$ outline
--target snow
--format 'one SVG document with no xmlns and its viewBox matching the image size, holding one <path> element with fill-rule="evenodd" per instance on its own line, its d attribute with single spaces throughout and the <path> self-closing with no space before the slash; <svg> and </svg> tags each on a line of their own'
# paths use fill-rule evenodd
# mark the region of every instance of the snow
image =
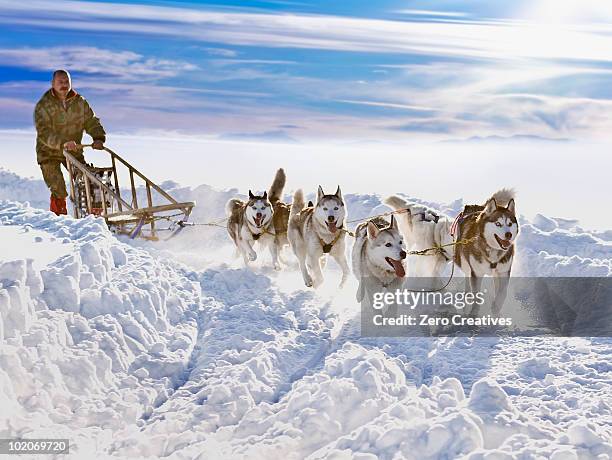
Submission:
<svg viewBox="0 0 612 460">
<path fill-rule="evenodd" d="M 502 337 L 360 338 L 359 308 L 354 301 L 355 279 L 340 293 L 335 286 L 339 275 L 333 266 L 321 291 L 305 290 L 294 267 L 276 274 L 265 259 L 250 271 L 235 260 L 223 229 L 204 227 L 185 230 L 173 241 L 152 243 L 115 237 L 98 217 L 76 220 L 31 206 L 46 206 L 46 194 L 38 182 L 1 171 L 0 182 L 0 328 L 0 437 L 69 437 L 72 453 L 62 458 L 143 458 L 200 459 L 224 458 L 287 459 L 495 459 L 549 458 L 558 460 L 612 458 L 612 347 L 610 338 Z M 610 232 L 583 230 L 578 222 L 538 215 L 531 223 L 522 217 L 517 256 L 517 274 L 544 276 L 612 276 L 612 253 Z M 225 200 L 238 194 L 237 190 L 219 191 L 205 185 L 194 189 L 166 183 L 178 200 L 197 200 L 193 220 L 201 222 L 222 216 Z M 386 211 L 379 196 L 346 194 L 351 219 Z M 452 217 L 464 206 L 460 199 L 448 204 L 422 202 Z"/>
<path fill-rule="evenodd" d="M 57 238 L 42 230 L 34 229 L 30 223 L 25 225 L 5 226 L 0 226 L 0 252 L 4 260 L 19 259 L 23 259 L 30 260 L 33 265 L 39 269 L 62 256 L 69 254 L 72 250 L 72 244 L 69 239 Z"/>
</svg>

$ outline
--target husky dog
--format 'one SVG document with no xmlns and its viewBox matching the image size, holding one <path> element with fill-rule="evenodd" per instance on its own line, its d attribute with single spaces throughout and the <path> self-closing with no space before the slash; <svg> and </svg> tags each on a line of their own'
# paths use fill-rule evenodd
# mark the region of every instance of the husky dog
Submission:
<svg viewBox="0 0 612 460">
<path fill-rule="evenodd" d="M 280 270 L 279 255 L 284 245 L 288 245 L 287 232 L 290 205 L 281 202 L 280 199 L 286 180 L 285 172 L 282 168 L 277 171 L 269 191 L 260 196 L 256 196 L 249 189 L 249 198 L 247 202 L 237 199 L 230 199 L 226 206 L 226 213 L 228 217 L 227 228 L 229 235 L 235 244 L 238 251 L 242 256 L 246 265 L 257 259 L 257 254 L 253 248 L 254 243 L 258 241 L 264 246 L 268 246 L 272 255 L 274 270 Z"/>
<path fill-rule="evenodd" d="M 303 191 L 299 188 L 295 193 L 291 207 L 288 228 L 288 236 L 289 242 L 298 260 L 304 282 L 307 287 L 318 287 L 322 282 L 321 259 L 327 252 L 333 257 L 342 269 L 341 288 L 348 278 L 349 268 L 345 252 L 345 233 L 344 229 L 346 214 L 346 209 L 339 185 L 335 194 L 331 195 L 324 194 L 323 189 L 319 185 L 316 202 L 313 207 L 305 207 Z"/>
<path fill-rule="evenodd" d="M 473 292 L 479 291 L 482 283 L 482 276 L 489 275 L 493 277 L 494 287 L 492 313 L 498 315 L 505 299 L 514 255 L 514 243 L 519 231 L 519 227 L 516 216 L 514 194 L 512 190 L 502 189 L 489 198 L 484 206 L 478 205 L 468 205 L 457 219 L 458 239 L 476 239 L 468 244 L 456 246 L 454 260 L 469 279 L 466 283 Z M 477 311 L 472 310 L 471 314 L 476 315 Z"/>
<path fill-rule="evenodd" d="M 385 199 L 384 203 L 396 211 L 400 229 L 406 241 L 407 248 L 411 250 L 421 250 L 454 242 L 450 232 L 451 222 L 445 217 L 441 217 L 428 207 L 415 203 L 406 201 L 398 196 L 392 196 Z M 453 258 L 453 250 L 452 246 L 443 247 L 439 252 L 424 256 L 415 255 L 411 263 L 410 276 L 440 278 L 444 269 Z"/>
<path fill-rule="evenodd" d="M 352 249 L 352 262 L 353 272 L 359 282 L 356 298 L 358 302 L 370 303 L 374 293 L 386 290 L 395 291 L 402 286 L 405 274 L 404 261 L 407 255 L 402 237 L 398 228 L 397 222 L 392 214 L 390 225 L 385 219 L 378 217 L 369 220 L 360 224 L 355 231 L 355 242 Z"/>
</svg>

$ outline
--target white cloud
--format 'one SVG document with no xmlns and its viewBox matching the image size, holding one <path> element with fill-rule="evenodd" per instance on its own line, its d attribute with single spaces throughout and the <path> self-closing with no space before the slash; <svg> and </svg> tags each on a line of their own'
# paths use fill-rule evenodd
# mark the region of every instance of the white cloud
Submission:
<svg viewBox="0 0 612 460">
<path fill-rule="evenodd" d="M 336 101 L 351 104 L 364 105 L 371 106 L 384 107 L 402 109 L 406 110 L 421 111 L 433 111 L 438 110 L 433 108 L 413 105 L 401 104 L 389 102 L 380 101 L 364 100 L 359 100 L 339 99 Z"/>
<path fill-rule="evenodd" d="M 217 48 L 207 47 L 202 49 L 207 52 L 210 55 L 215 56 L 230 57 L 234 57 L 238 55 L 236 51 L 228 49 L 221 48 Z"/>
<path fill-rule="evenodd" d="M 129 51 L 114 51 L 93 47 L 71 46 L 65 47 L 33 48 L 28 47 L 18 48 L 0 48 L 0 65 L 50 71 L 60 68 L 67 68 L 73 71 L 89 74 L 103 74 L 130 80 L 151 80 L 167 78 L 174 76 L 181 72 L 194 70 L 198 68 L 189 63 L 171 60 L 147 58 L 137 53 Z"/>
<path fill-rule="evenodd" d="M 275 14 L 261 14 L 211 11 L 172 7 L 79 2 L 50 3 L 38 1 L 16 3 L 2 0 L 0 6 L 1 22 L 68 29 L 139 33 L 163 36 L 168 35 L 199 40 L 238 45 L 305 48 L 388 53 L 411 53 L 460 57 L 503 59 L 526 58 L 612 61 L 612 35 L 600 33 L 602 26 L 572 26 L 564 24 L 544 24 L 513 21 L 429 22 L 396 21 L 323 15 Z"/>
<path fill-rule="evenodd" d="M 470 16 L 466 13 L 461 12 L 445 11 L 426 10 L 412 9 L 403 9 L 395 11 L 396 13 L 401 14 L 411 15 L 418 16 L 446 17 L 465 17 Z"/>
</svg>

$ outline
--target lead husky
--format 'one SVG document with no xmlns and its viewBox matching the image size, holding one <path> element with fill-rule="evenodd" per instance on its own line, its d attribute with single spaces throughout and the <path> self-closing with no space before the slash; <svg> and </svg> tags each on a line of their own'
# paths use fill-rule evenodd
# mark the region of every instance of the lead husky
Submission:
<svg viewBox="0 0 612 460">
<path fill-rule="evenodd" d="M 348 278 L 349 268 L 345 252 L 345 233 L 344 229 L 346 214 L 346 209 L 339 185 L 335 194 L 331 195 L 324 194 L 323 189 L 319 185 L 316 203 L 311 207 L 305 207 L 303 191 L 299 189 L 295 192 L 290 212 L 288 228 L 288 236 L 289 242 L 298 260 L 304 282 L 307 287 L 318 287 L 322 282 L 321 259 L 327 252 L 333 257 L 342 269 L 341 288 Z"/>
<path fill-rule="evenodd" d="M 407 248 L 411 250 L 420 250 L 452 243 L 453 239 L 450 233 L 451 222 L 445 217 L 441 217 L 428 207 L 415 203 L 407 201 L 397 196 L 390 196 L 383 202 L 396 211 L 400 229 L 406 241 Z M 438 252 L 425 256 L 415 255 L 411 261 L 410 276 L 440 278 L 444 269 L 453 258 L 453 250 L 451 245 L 443 248 Z"/>
<path fill-rule="evenodd" d="M 397 221 L 392 214 L 390 225 L 385 219 L 378 217 L 369 220 L 360 224 L 355 231 L 355 242 L 352 249 L 352 262 L 353 272 L 359 282 L 356 297 L 357 301 L 371 304 L 374 293 L 387 290 L 394 291 L 402 287 L 405 274 L 404 261 L 407 255 L 402 237 L 398 228 Z"/>
<path fill-rule="evenodd" d="M 268 246 L 272 255 L 274 270 L 280 270 L 279 255 L 283 247 L 288 244 L 287 235 L 287 229 L 290 205 L 281 202 L 280 198 L 286 182 L 286 176 L 284 171 L 281 167 L 277 172 L 269 191 L 260 196 L 256 196 L 249 189 L 249 198 L 247 202 L 237 199 L 230 199 L 226 206 L 226 213 L 228 217 L 227 228 L 229 235 L 235 244 L 238 251 L 242 256 L 246 265 L 257 259 L 257 254 L 253 248 L 254 243 L 258 241 L 264 246 Z"/>
<path fill-rule="evenodd" d="M 493 276 L 494 288 L 492 314 L 498 315 L 505 299 L 514 255 L 514 243 L 519 231 L 519 227 L 516 216 L 514 194 L 513 190 L 503 189 L 493 194 L 484 205 L 468 205 L 457 219 L 458 239 L 475 239 L 468 244 L 457 246 L 454 257 L 455 262 L 469 278 L 467 282 L 472 292 L 480 291 L 483 276 L 488 275 Z M 471 314 L 476 315 L 478 311 L 473 309 Z"/>
</svg>

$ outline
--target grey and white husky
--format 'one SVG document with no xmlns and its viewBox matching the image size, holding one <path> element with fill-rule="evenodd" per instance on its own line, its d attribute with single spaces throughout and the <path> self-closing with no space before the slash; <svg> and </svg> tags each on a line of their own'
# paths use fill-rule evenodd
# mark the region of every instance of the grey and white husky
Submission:
<svg viewBox="0 0 612 460">
<path fill-rule="evenodd" d="M 290 245 L 298 260 L 304 282 L 307 287 L 318 287 L 323 281 L 323 276 L 321 268 L 321 258 L 327 254 L 331 255 L 339 265 L 342 271 L 341 288 L 345 283 L 349 274 L 349 268 L 345 252 L 346 241 L 345 222 L 347 214 L 346 208 L 339 185 L 335 194 L 329 195 L 324 194 L 323 189 L 319 185 L 315 206 L 305 206 L 303 191 L 299 189 L 295 192 L 291 207 L 288 228 L 288 237 Z"/>
<path fill-rule="evenodd" d="M 287 235 L 287 228 L 290 206 L 279 201 L 287 178 L 282 168 L 277 171 L 270 189 L 262 195 L 254 195 L 249 189 L 249 198 L 246 202 L 235 198 L 229 200 L 226 206 L 226 213 L 228 218 L 227 230 L 238 251 L 242 256 L 246 266 L 257 259 L 257 254 L 253 248 L 256 241 L 270 249 L 275 270 L 280 270 L 279 255 L 283 247 L 288 244 Z"/>
<path fill-rule="evenodd" d="M 514 194 L 513 190 L 503 189 L 495 193 L 486 201 L 485 205 L 467 205 L 457 221 L 457 239 L 473 240 L 469 244 L 459 245 L 455 248 L 454 261 L 466 275 L 470 289 L 474 292 L 479 291 L 482 283 L 482 276 L 489 275 L 493 277 L 494 287 L 492 313 L 498 315 L 506 297 L 508 284 L 514 256 L 514 244 L 519 231 L 519 226 L 516 216 Z M 477 310 L 472 310 L 473 315 L 477 314 Z"/>
<path fill-rule="evenodd" d="M 381 217 L 374 218 L 360 224 L 355 231 L 355 242 L 352 249 L 352 262 L 353 272 L 359 283 L 356 296 L 357 301 L 367 304 L 371 304 L 374 293 L 386 291 L 394 291 L 402 287 L 406 273 L 404 265 L 407 253 L 403 238 L 398 228 L 397 221 L 392 214 L 390 223 Z"/>
<path fill-rule="evenodd" d="M 397 213 L 396 217 L 398 221 L 400 230 L 406 241 L 406 247 L 410 250 L 420 250 L 452 243 L 453 239 L 450 233 L 451 223 L 447 217 L 438 215 L 435 211 L 423 205 L 407 201 L 397 196 L 390 196 L 383 201 Z M 423 277 L 440 278 L 445 268 L 453 259 L 453 245 L 444 247 L 441 251 L 426 256 L 416 255 L 410 257 L 409 276 L 414 277 Z"/>
</svg>

